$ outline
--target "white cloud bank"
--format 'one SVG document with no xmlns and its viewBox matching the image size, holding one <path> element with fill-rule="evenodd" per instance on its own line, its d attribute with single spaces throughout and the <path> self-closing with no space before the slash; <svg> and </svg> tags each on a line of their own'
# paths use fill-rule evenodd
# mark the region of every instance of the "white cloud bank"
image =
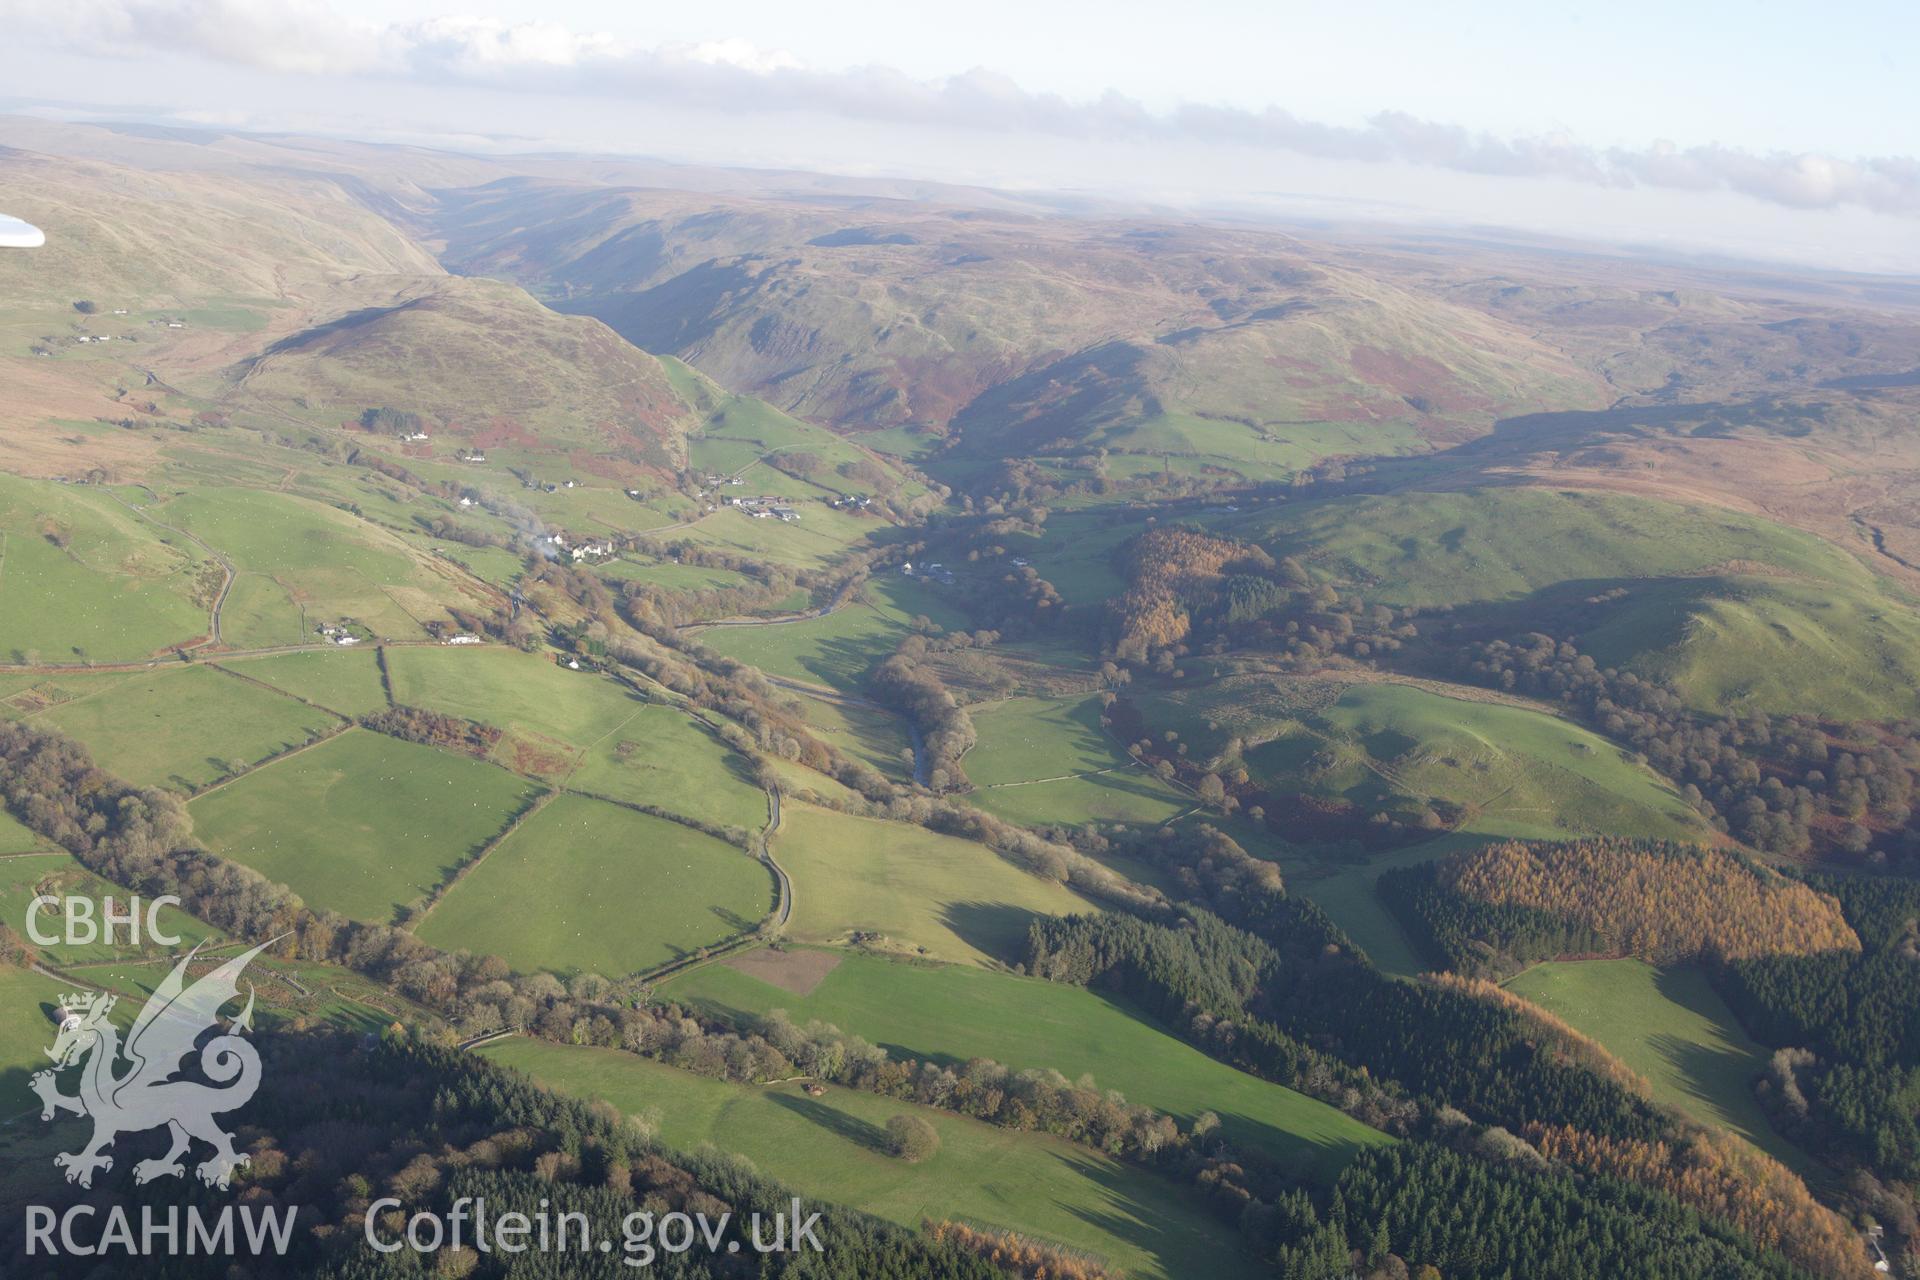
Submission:
<svg viewBox="0 0 1920 1280">
<path fill-rule="evenodd" d="M 1794 210 L 1857 208 L 1900 217 L 1920 217 L 1920 162 L 1911 157 L 1856 158 L 1657 143 L 1644 148 L 1596 148 L 1560 133 L 1507 139 L 1397 113 L 1381 113 L 1357 128 L 1303 120 L 1275 106 L 1258 112 L 1188 103 L 1160 113 L 1114 91 L 1090 102 L 1030 91 L 991 71 L 977 69 L 942 79 L 922 80 L 882 66 L 822 70 L 740 40 L 644 47 L 613 36 L 542 22 L 512 24 L 479 16 L 384 24 L 349 19 L 312 0 L 72 0 L 58 7 L 40 0 L 0 0 L 10 28 L 72 53 L 131 58 L 152 53 L 184 54 L 281 74 L 379 79 L 557 95 L 588 93 L 725 113 L 805 112 L 856 121 L 1111 142 L 1149 142 L 1250 147 L 1337 161 L 1398 162 L 1475 175 L 1552 179 L 1613 188 L 1728 191 Z"/>
</svg>

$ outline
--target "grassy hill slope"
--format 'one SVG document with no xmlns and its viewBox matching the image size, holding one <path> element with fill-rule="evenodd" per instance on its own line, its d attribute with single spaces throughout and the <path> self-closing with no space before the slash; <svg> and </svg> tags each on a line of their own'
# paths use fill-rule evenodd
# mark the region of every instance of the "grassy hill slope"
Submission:
<svg viewBox="0 0 1920 1280">
<path fill-rule="evenodd" d="M 1367 599 L 1391 605 L 1452 605 L 1518 599 L 1547 587 L 1572 581 L 1603 588 L 1620 580 L 1694 574 L 1733 564 L 1750 563 L 1811 580 L 1868 584 L 1872 578 L 1859 562 L 1808 534 L 1742 513 L 1620 495 L 1530 487 L 1495 487 L 1463 492 L 1409 492 L 1291 504 L 1214 521 L 1221 530 L 1258 543 L 1277 556 L 1295 555 L 1314 575 L 1352 584 Z"/>
<path fill-rule="evenodd" d="M 799 1084 L 753 1087 L 706 1079 L 620 1051 L 570 1047 L 514 1038 L 486 1046 L 481 1052 L 558 1090 L 609 1102 L 629 1114 L 656 1118 L 661 1139 L 684 1149 L 708 1143 L 744 1155 L 763 1171 L 804 1194 L 855 1207 L 916 1229 L 927 1219 L 957 1218 L 1011 1230 L 1097 1256 L 1143 1280 L 1159 1277 L 1251 1277 L 1256 1269 L 1192 1194 L 1165 1179 L 1048 1135 L 1014 1132 L 912 1104 L 836 1088 L 820 1098 L 807 1097 Z M 918 1165 L 907 1165 L 882 1150 L 885 1121 L 904 1112 L 932 1123 L 940 1138 L 940 1150 Z"/>
<path fill-rule="evenodd" d="M 1422 431 L 1479 433 L 1507 406 L 1597 406 L 1596 382 L 1548 347 L 1495 317 L 1312 261 L 1291 241 L 1192 226 L 1118 225 L 1097 231 L 993 214 L 896 206 L 879 215 L 819 204 L 694 199 L 680 193 L 624 191 L 593 196 L 536 183 L 450 200 L 439 214 L 450 263 L 511 276 L 566 308 L 598 316 L 646 349 L 673 352 L 717 379 L 807 419 L 870 429 L 902 427 L 981 434 L 981 453 L 1028 452 L 1043 439 L 1132 426 L 1165 414 L 1278 429 L 1316 423 L 1417 423 Z M 1024 445 L 1007 450 L 1007 429 L 1015 428 Z"/>
<path fill-rule="evenodd" d="M 1396 683 L 1241 676 L 1193 689 L 1138 698 L 1149 726 L 1179 733 L 1193 754 L 1221 773 L 1240 766 L 1271 792 L 1315 796 L 1353 809 L 1357 820 L 1380 811 L 1417 828 L 1430 810 L 1447 825 L 1480 835 L 1547 836 L 1600 832 L 1675 837 L 1702 830 L 1698 820 L 1666 783 L 1606 740 L 1577 724 L 1522 705 L 1450 696 L 1436 689 Z"/>
<path fill-rule="evenodd" d="M 1070 1078 L 1090 1074 L 1099 1086 L 1123 1093 L 1130 1102 L 1170 1113 L 1187 1126 L 1201 1111 L 1214 1111 L 1231 1141 L 1264 1151 L 1297 1175 L 1329 1178 L 1362 1146 L 1387 1140 L 1384 1136 L 1326 1105 L 1237 1071 L 1174 1039 L 1128 1010 L 1082 988 L 967 968 L 910 964 L 848 954 L 810 990 L 800 993 L 774 985 L 728 964 L 705 966 L 669 983 L 665 993 L 729 1015 L 760 1014 L 784 1008 L 799 1024 L 818 1019 L 912 1057 L 949 1063 L 986 1056 L 1016 1069 L 1055 1069 Z"/>
<path fill-rule="evenodd" d="M 905 825 L 849 816 L 788 801 L 783 807 L 783 826 L 773 842 L 774 854 L 795 880 L 795 904 L 789 935 L 799 941 L 837 942 L 859 932 L 877 947 L 967 963 L 1012 962 L 1024 945 L 1027 926 L 1036 915 L 1086 912 L 1093 905 L 1066 887 L 1017 868 L 985 845 Z"/>
<path fill-rule="evenodd" d="M 1656 968 L 1638 959 L 1541 963 L 1507 981 L 1508 989 L 1538 1004 L 1600 1042 L 1650 1082 L 1655 1100 L 1679 1108 L 1697 1121 L 1735 1132 L 1787 1164 L 1803 1171 L 1810 1165 L 1804 1154 L 1780 1136 L 1766 1120 L 1752 1092 L 1752 1080 L 1764 1070 L 1768 1051 L 1751 1041 L 1701 973 L 1693 968 Z"/>
</svg>

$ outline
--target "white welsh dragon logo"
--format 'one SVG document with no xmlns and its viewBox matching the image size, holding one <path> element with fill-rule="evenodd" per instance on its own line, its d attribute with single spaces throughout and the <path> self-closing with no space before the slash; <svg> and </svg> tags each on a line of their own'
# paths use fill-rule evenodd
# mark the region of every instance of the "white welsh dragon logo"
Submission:
<svg viewBox="0 0 1920 1280">
<path fill-rule="evenodd" d="M 250 986 L 245 1010 L 220 1034 L 199 1045 L 202 1034 L 218 1026 L 218 1010 L 238 995 L 239 973 L 271 942 L 238 955 L 188 987 L 185 974 L 198 949 L 181 960 L 147 1001 L 122 1044 L 108 1017 L 116 997 L 93 992 L 61 997 L 63 1017 L 54 1046 L 46 1051 L 56 1066 L 33 1075 L 31 1085 L 43 1102 L 42 1120 L 51 1120 L 59 1110 L 92 1117 L 95 1126 L 91 1140 L 78 1152 L 55 1155 L 68 1180 L 89 1188 L 95 1171 L 111 1168 L 112 1158 L 105 1153 L 119 1135 L 165 1126 L 170 1130 L 171 1147 L 164 1157 L 139 1161 L 134 1170 L 137 1183 L 186 1172 L 181 1160 L 195 1138 L 214 1147 L 214 1155 L 196 1167 L 204 1183 L 226 1187 L 234 1170 L 250 1160 L 213 1119 L 214 1113 L 233 1111 L 251 1099 L 261 1081 L 259 1053 L 240 1033 L 250 1029 L 254 1001 Z M 58 1093 L 56 1073 L 84 1060 L 79 1091 L 74 1097 Z M 197 1054 L 201 1073 L 214 1084 L 176 1078 L 189 1055 Z M 122 1056 L 132 1068 L 122 1075 L 115 1072 Z"/>
</svg>

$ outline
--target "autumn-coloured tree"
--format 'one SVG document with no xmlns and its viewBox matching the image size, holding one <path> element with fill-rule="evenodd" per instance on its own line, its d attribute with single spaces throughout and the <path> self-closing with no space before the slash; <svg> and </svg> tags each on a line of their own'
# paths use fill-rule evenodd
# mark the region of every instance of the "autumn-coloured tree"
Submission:
<svg viewBox="0 0 1920 1280">
<path fill-rule="evenodd" d="M 1662 963 L 1702 958 L 1733 960 L 1762 955 L 1858 951 L 1860 944 L 1833 898 L 1725 851 L 1664 842 L 1598 838 L 1559 842 L 1507 841 L 1482 847 L 1440 866 L 1440 887 L 1473 901 L 1524 906 L 1550 912 L 1597 931 L 1618 952 Z"/>
<path fill-rule="evenodd" d="M 1117 1280 L 1117 1273 L 1108 1271 L 1096 1261 L 1078 1253 L 1009 1232 L 975 1227 L 949 1220 L 926 1223 L 926 1231 L 933 1242 L 951 1245 L 980 1257 L 1021 1280 Z"/>
<path fill-rule="evenodd" d="M 1601 1138 L 1569 1127 L 1534 1124 L 1523 1135 L 1545 1157 L 1590 1172 L 1619 1177 L 1659 1190 L 1706 1215 L 1735 1227 L 1764 1247 L 1775 1248 L 1815 1276 L 1873 1276 L 1873 1268 L 1858 1236 L 1838 1216 L 1817 1202 L 1799 1177 L 1767 1155 L 1728 1135 L 1701 1131 L 1676 1144 Z"/>
<path fill-rule="evenodd" d="M 1439 987 L 1493 1003 L 1526 1019 L 1559 1043 L 1565 1055 L 1587 1068 L 1619 1085 L 1624 1090 L 1643 1098 L 1651 1097 L 1651 1085 L 1598 1042 L 1543 1008 L 1490 981 L 1448 974 L 1427 975 L 1427 980 Z"/>
</svg>

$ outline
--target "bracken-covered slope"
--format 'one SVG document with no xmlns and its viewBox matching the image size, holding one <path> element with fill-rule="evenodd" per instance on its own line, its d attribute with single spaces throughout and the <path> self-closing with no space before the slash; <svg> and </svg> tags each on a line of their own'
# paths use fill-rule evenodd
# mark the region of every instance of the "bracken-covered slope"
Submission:
<svg viewBox="0 0 1920 1280">
<path fill-rule="evenodd" d="M 1518 406 L 1600 407 L 1599 380 L 1503 320 L 1324 265 L 1286 236 L 1138 222 L 1091 226 L 1015 215 L 873 203 L 859 208 L 692 198 L 680 193 L 564 189 L 519 182 L 447 198 L 438 223 L 454 270 L 507 273 L 564 309 L 597 315 L 644 348 L 675 352 L 725 384 L 752 391 L 799 415 L 857 429 L 907 426 L 977 435 L 984 454 L 1053 446 L 1098 428 L 1122 431 L 1170 416 L 1220 421 L 1240 430 L 1328 423 L 1403 424 L 1429 437 L 1467 437 Z"/>
<path fill-rule="evenodd" d="M 231 403 L 303 401 L 309 408 L 336 407 L 349 419 L 370 406 L 417 414 L 430 429 L 494 441 L 531 432 L 547 445 L 570 443 L 658 465 L 679 465 L 685 460 L 684 434 L 696 420 L 656 360 L 593 319 L 553 313 L 515 286 L 487 280 L 439 277 L 402 283 L 387 303 L 361 308 L 282 339 L 237 368 Z"/>
</svg>

